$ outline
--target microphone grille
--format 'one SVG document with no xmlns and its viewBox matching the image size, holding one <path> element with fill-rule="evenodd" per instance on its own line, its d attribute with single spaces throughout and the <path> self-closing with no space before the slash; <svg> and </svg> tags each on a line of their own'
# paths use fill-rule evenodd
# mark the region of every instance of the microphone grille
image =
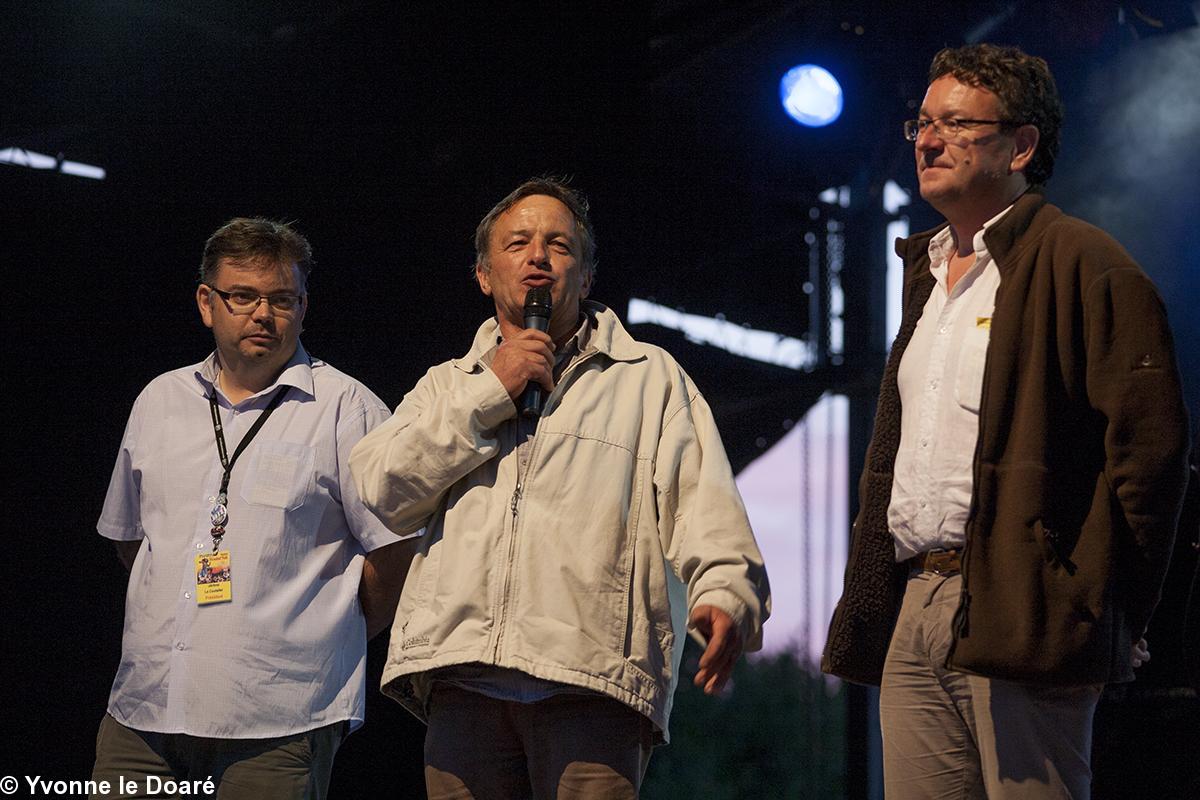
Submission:
<svg viewBox="0 0 1200 800">
<path fill-rule="evenodd" d="M 529 289 L 525 298 L 524 311 L 526 315 L 550 317 L 552 308 L 552 298 L 549 286 L 538 286 Z"/>
</svg>

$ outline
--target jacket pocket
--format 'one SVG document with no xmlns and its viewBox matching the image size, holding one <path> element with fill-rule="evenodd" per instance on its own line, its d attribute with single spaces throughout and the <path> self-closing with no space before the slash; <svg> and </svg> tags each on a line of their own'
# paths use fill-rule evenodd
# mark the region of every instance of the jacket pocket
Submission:
<svg viewBox="0 0 1200 800">
<path fill-rule="evenodd" d="M 1073 576 L 1077 570 L 1077 565 L 1072 561 L 1071 557 L 1080 532 L 1048 527 L 1043 521 L 1039 520 L 1034 524 L 1035 532 L 1041 542 L 1047 562 L 1051 565 L 1063 569 L 1068 575 Z"/>
<path fill-rule="evenodd" d="M 629 658 L 631 651 L 631 646 L 640 614 L 645 614 L 646 608 L 639 609 L 635 589 L 635 572 L 637 568 L 639 554 L 637 544 L 638 532 L 643 490 L 643 483 L 648 462 L 637 458 L 631 506 L 625 533 L 626 545 L 623 561 L 625 576 L 624 586 L 625 612 L 623 616 L 623 626 L 619 640 L 622 644 L 622 656 Z"/>
<path fill-rule="evenodd" d="M 672 659 L 675 637 L 673 630 L 665 629 L 650 621 L 641 619 L 631 629 L 635 645 L 632 652 L 626 655 L 626 663 L 636 669 L 652 681 L 664 686 L 669 685 L 672 679 Z"/>
</svg>

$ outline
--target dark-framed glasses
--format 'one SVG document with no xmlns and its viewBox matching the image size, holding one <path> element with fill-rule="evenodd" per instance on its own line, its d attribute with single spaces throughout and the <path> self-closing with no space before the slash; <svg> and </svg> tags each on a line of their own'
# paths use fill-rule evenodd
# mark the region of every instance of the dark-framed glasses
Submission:
<svg viewBox="0 0 1200 800">
<path fill-rule="evenodd" d="M 224 300 L 231 313 L 238 315 L 247 315 L 253 313 L 264 300 L 271 310 L 283 314 L 289 314 L 296 311 L 302 303 L 304 295 L 291 293 L 276 293 L 268 295 L 261 295 L 253 291 L 241 290 L 225 291 L 209 284 L 203 284 Z"/>
<path fill-rule="evenodd" d="M 955 140 L 959 138 L 967 131 L 979 125 L 994 124 L 1004 127 L 1011 127 L 1018 126 L 1022 123 L 1010 120 L 990 120 L 947 117 L 935 119 L 918 119 L 905 121 L 903 126 L 905 139 L 915 142 L 918 138 L 928 127 L 932 126 L 935 135 L 942 140 Z"/>
</svg>

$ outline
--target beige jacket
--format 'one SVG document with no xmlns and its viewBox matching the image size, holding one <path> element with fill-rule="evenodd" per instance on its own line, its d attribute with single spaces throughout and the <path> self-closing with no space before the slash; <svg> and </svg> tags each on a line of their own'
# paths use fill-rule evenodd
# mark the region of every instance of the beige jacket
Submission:
<svg viewBox="0 0 1200 800">
<path fill-rule="evenodd" d="M 524 471 L 518 463 L 515 425 L 501 425 L 517 413 L 502 384 L 481 361 L 497 345 L 498 329 L 494 318 L 481 325 L 467 356 L 433 367 L 405 398 L 392 418 L 362 439 L 350 457 L 351 472 L 363 500 L 392 531 L 403 534 L 426 528 L 403 590 L 382 681 L 384 691 L 424 719 L 429 670 L 470 661 L 496 665 L 609 695 L 647 716 L 665 735 L 690 608 L 708 604 L 726 611 L 739 626 L 748 649 L 758 649 L 769 608 L 768 579 L 711 412 L 689 377 L 665 351 L 632 339 L 611 310 L 589 302 L 584 306 L 595 325 L 584 351 L 569 365 L 546 402 Z"/>
</svg>

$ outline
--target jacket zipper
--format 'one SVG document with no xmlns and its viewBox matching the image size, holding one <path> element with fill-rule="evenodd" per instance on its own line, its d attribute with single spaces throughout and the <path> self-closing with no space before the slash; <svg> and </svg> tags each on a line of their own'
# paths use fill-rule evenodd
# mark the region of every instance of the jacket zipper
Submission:
<svg viewBox="0 0 1200 800">
<path fill-rule="evenodd" d="M 522 475 L 518 456 L 518 479 L 509 504 L 511 525 L 504 581 L 498 607 L 496 611 L 497 625 L 495 642 L 493 648 L 493 662 L 498 663 L 501 644 L 507 617 L 505 611 L 507 607 L 516 548 L 517 527 L 521 497 L 524 484 L 533 471 L 540 441 L 537 434 L 540 423 L 540 416 L 530 443 L 530 451 L 527 471 Z M 584 353 L 560 375 L 554 390 L 547 397 L 545 407 L 565 383 L 565 378 L 573 372 L 581 364 L 593 357 L 598 351 L 592 350 Z"/>
<path fill-rule="evenodd" d="M 493 648 L 493 662 L 498 663 L 499 659 L 500 649 L 507 617 L 504 612 L 508 605 L 508 600 L 516 548 L 517 525 L 520 499 L 523 486 L 522 476 L 518 473 L 518 479 L 509 504 L 511 523 L 504 580 L 500 597 L 499 606 L 496 613 L 497 625 L 495 642 Z M 532 449 L 536 443 L 532 441 L 530 457 L 531 463 L 533 454 Z M 518 459 L 518 472 L 520 468 Z"/>
</svg>

